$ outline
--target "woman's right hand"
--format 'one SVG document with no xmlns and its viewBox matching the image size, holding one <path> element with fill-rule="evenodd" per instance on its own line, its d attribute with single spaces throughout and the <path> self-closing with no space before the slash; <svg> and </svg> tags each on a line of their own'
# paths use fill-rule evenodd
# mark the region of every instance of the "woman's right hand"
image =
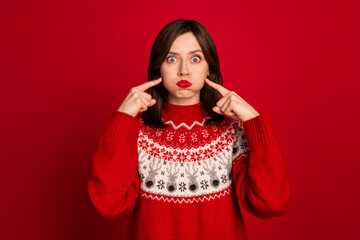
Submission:
<svg viewBox="0 0 360 240">
<path fill-rule="evenodd" d="M 156 103 L 156 99 L 152 99 L 151 95 L 145 92 L 147 89 L 160 83 L 162 79 L 161 76 L 160 78 L 150 81 L 148 81 L 142 84 L 135 87 L 131 88 L 129 92 L 118 109 L 117 111 L 126 113 L 133 116 L 134 117 L 139 113 L 137 112 L 142 112 L 147 110 L 147 108 L 152 106 Z"/>
</svg>

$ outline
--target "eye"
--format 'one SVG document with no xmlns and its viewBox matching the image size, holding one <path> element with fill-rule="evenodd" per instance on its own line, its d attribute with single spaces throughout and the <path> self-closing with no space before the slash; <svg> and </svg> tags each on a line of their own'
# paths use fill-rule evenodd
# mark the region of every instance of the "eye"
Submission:
<svg viewBox="0 0 360 240">
<path fill-rule="evenodd" d="M 168 62 L 172 62 L 170 63 L 175 62 L 176 58 L 174 57 L 169 57 L 167 58 Z M 172 59 L 174 60 L 169 60 Z"/>
<path fill-rule="evenodd" d="M 194 62 L 198 62 L 202 59 L 198 56 L 195 56 L 191 59 L 199 59 Z"/>
</svg>

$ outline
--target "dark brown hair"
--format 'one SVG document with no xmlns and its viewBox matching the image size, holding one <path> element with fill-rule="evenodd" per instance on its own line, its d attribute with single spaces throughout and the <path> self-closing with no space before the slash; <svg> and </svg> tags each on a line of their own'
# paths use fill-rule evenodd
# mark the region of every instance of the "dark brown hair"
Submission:
<svg viewBox="0 0 360 240">
<path fill-rule="evenodd" d="M 223 79 L 220 70 L 218 55 L 216 47 L 210 34 L 202 24 L 194 20 L 178 19 L 166 25 L 158 34 L 152 46 L 148 70 L 148 81 L 151 81 L 161 77 L 160 72 L 160 68 L 167 55 L 170 50 L 172 44 L 178 36 L 188 32 L 192 32 L 196 38 L 203 52 L 205 59 L 209 66 L 209 71 L 210 75 L 207 78 L 212 81 L 221 85 L 223 85 Z M 159 128 L 166 128 L 167 126 L 162 120 L 161 113 L 165 102 L 167 102 L 168 92 L 162 82 L 146 90 L 156 101 L 156 103 L 141 114 L 144 122 L 147 126 L 153 126 Z M 206 83 L 200 91 L 200 100 L 202 103 L 204 109 L 211 117 L 205 121 L 204 125 L 216 125 L 221 123 L 225 115 L 218 114 L 212 110 L 212 109 L 221 98 L 221 94 Z"/>
</svg>

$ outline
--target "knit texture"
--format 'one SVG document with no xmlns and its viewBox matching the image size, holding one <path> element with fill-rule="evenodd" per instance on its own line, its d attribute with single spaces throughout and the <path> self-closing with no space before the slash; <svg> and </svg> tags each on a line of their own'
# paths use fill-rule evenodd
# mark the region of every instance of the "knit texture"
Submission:
<svg viewBox="0 0 360 240">
<path fill-rule="evenodd" d="M 88 183 L 88 195 L 97 212 L 103 216 L 110 217 L 126 213 L 129 217 L 128 239 L 230 239 L 247 239 L 245 227 L 239 204 L 252 214 L 262 219 L 283 215 L 291 194 L 290 182 L 287 176 L 287 163 L 284 158 L 269 114 L 262 114 L 244 122 L 225 116 L 221 124 L 214 126 L 208 126 L 203 123 L 209 117 L 200 102 L 196 104 L 183 106 L 165 103 L 162 113 L 163 122 L 168 126 L 164 130 L 144 125 L 140 113 L 135 117 L 125 113 L 116 111 L 112 113 L 105 126 L 105 130 L 99 140 L 94 154 L 92 167 Z"/>
</svg>

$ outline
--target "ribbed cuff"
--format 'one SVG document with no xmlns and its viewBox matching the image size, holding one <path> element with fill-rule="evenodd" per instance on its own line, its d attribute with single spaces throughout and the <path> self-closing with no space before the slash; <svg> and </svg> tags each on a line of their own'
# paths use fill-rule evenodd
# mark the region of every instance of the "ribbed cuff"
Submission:
<svg viewBox="0 0 360 240">
<path fill-rule="evenodd" d="M 121 142 L 128 143 L 128 141 L 137 141 L 138 136 L 140 128 L 140 124 L 136 119 L 135 117 L 126 113 L 117 111 L 115 111 L 111 113 L 110 117 L 107 122 L 103 133 L 103 137 L 118 140 L 121 138 Z"/>
<path fill-rule="evenodd" d="M 269 142 L 278 140 L 275 131 L 270 115 L 268 113 L 264 113 L 257 116 L 244 122 L 243 123 L 245 136 L 247 140 L 247 141 L 250 151 L 255 149 L 260 146 Z"/>
</svg>

